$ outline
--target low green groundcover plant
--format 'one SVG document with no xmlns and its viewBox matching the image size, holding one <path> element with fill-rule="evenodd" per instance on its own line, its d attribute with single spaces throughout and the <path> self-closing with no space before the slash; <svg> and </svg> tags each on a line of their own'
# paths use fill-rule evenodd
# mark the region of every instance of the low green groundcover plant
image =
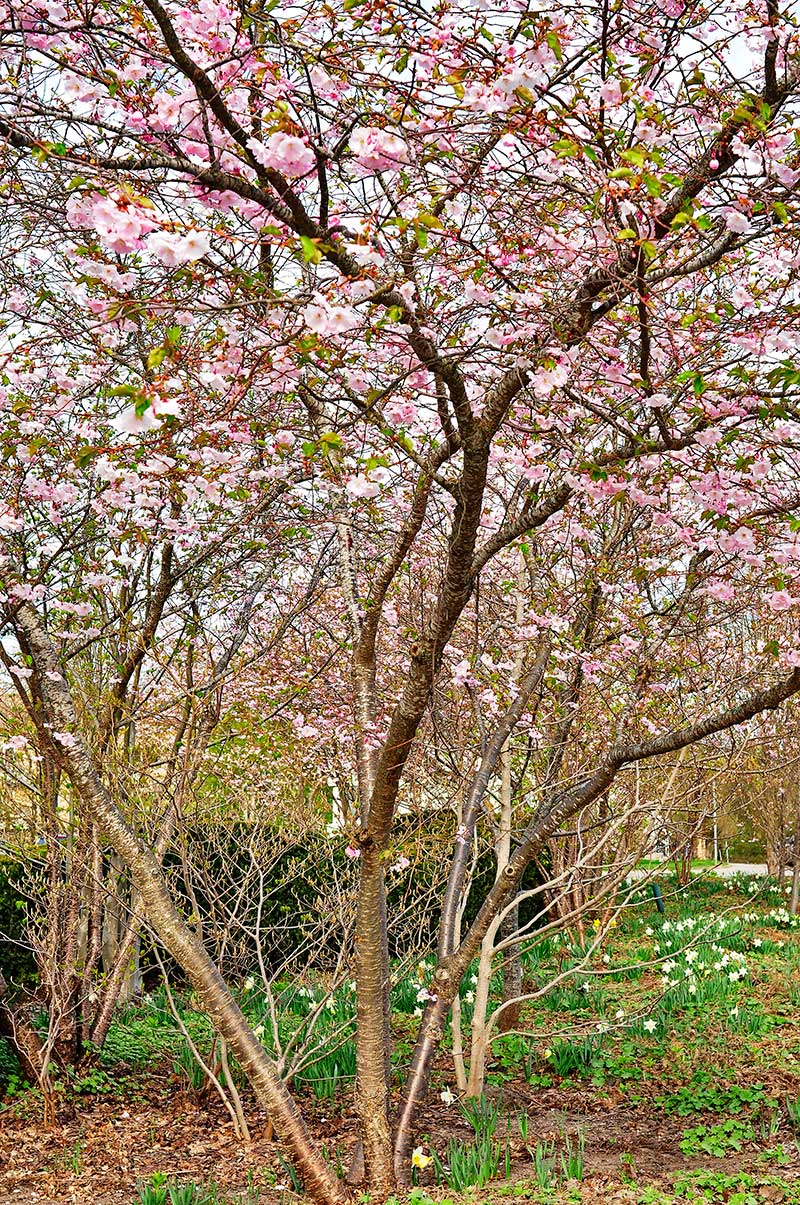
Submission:
<svg viewBox="0 0 800 1205">
<path fill-rule="evenodd" d="M 681 1087 L 669 1094 L 655 1097 L 654 1104 L 666 1113 L 684 1116 L 702 1112 L 729 1113 L 735 1114 L 761 1104 L 766 1098 L 766 1093 L 761 1083 L 746 1086 L 735 1084 L 723 1084 L 711 1081 L 706 1072 L 700 1077 L 696 1077 L 692 1083 Z"/>
<path fill-rule="evenodd" d="M 740 1152 L 744 1144 L 756 1140 L 755 1128 L 748 1122 L 733 1118 L 729 1118 L 710 1126 L 702 1124 L 685 1130 L 680 1145 L 681 1151 L 687 1155 L 704 1154 L 721 1158 L 733 1151 Z"/>
</svg>

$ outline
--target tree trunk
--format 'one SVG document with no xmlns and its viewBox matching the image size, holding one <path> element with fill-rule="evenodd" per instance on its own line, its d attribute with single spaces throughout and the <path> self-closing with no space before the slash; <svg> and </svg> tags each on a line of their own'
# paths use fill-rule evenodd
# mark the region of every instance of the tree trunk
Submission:
<svg viewBox="0 0 800 1205">
<path fill-rule="evenodd" d="M 467 1077 L 464 1056 L 460 996 L 457 992 L 452 1002 L 450 1024 L 451 1022 L 452 1048 L 452 1053 L 456 1087 L 458 1094 L 463 1096 L 467 1091 Z"/>
<path fill-rule="evenodd" d="M 499 1033 L 506 1033 L 515 1028 L 522 1010 L 522 1001 L 518 998 L 522 995 L 523 985 L 523 975 L 520 945 L 516 943 L 503 949 L 503 1002 L 506 1006 L 498 1016 L 497 1027 Z M 501 926 L 500 933 L 503 939 L 513 936 L 519 930 L 519 904 L 515 903 L 506 916 Z"/>
<path fill-rule="evenodd" d="M 96 983 L 96 973 L 99 967 L 102 953 L 103 887 L 104 858 L 100 837 L 96 823 L 89 825 L 88 838 L 89 839 L 86 949 L 80 976 L 80 1010 L 81 1016 L 80 1037 L 81 1047 L 89 1041 L 92 1023 Z"/>
<path fill-rule="evenodd" d="M 96 1049 L 101 1049 L 106 1039 L 113 1017 L 115 1009 L 122 995 L 123 988 L 131 973 L 131 964 L 138 951 L 139 935 L 139 923 L 131 918 L 118 947 L 114 963 L 109 972 L 102 990 L 90 1034 L 91 1045 Z"/>
<path fill-rule="evenodd" d="M 95 1012 L 90 1035 L 92 1044 L 98 1049 L 103 1048 L 116 1006 L 122 997 L 125 987 L 129 985 L 129 998 L 138 991 L 141 919 L 140 914 L 142 903 L 140 894 L 134 890 L 124 925 L 120 920 L 122 909 L 118 894 L 113 894 L 108 904 L 115 903 L 116 925 L 116 952 Z M 211 712 L 207 711 L 197 735 L 199 746 L 191 756 L 187 753 L 179 791 L 179 800 L 183 800 L 183 791 L 193 779 L 206 746 L 211 729 Z M 175 831 L 178 809 L 174 800 L 163 816 L 154 852 L 160 866 Z M 117 883 L 119 886 L 121 865 L 117 864 Z M 113 860 L 119 861 L 116 854 Z"/>
<path fill-rule="evenodd" d="M 361 1124 L 367 1187 L 381 1199 L 392 1194 L 395 1185 L 389 1112 L 391 1084 L 387 1055 L 392 1047 L 386 1003 L 388 998 L 385 883 L 380 851 L 368 845 L 362 852 L 360 889 L 355 933 L 357 996 L 357 1057 L 356 1108 Z"/>
<path fill-rule="evenodd" d="M 522 1007 L 517 999 L 522 993 L 522 968 L 519 943 L 504 947 L 502 955 L 503 993 L 503 1003 L 517 1000 L 517 1004 L 510 1004 L 500 1015 L 498 1028 L 501 1033 L 513 1028 L 517 1021 Z M 501 840 L 498 855 L 497 873 L 499 878 L 508 863 L 511 849 L 511 836 L 513 829 L 512 762 L 510 741 L 506 739 L 501 755 Z M 525 583 L 524 558 L 521 552 L 518 571 L 515 621 L 518 632 L 523 623 L 525 599 L 524 588 Z M 501 938 L 511 938 L 518 931 L 519 907 L 517 903 L 504 917 L 500 927 Z M 524 642 L 520 640 L 516 652 L 512 677 L 512 683 L 515 688 L 523 666 Z"/>
<path fill-rule="evenodd" d="M 487 1019 L 495 937 L 499 926 L 499 921 L 495 921 L 489 928 L 482 941 L 474 1000 L 467 1095 L 471 1097 L 480 1097 L 484 1086 L 486 1057 L 489 1049 L 491 1032 Z"/>
</svg>

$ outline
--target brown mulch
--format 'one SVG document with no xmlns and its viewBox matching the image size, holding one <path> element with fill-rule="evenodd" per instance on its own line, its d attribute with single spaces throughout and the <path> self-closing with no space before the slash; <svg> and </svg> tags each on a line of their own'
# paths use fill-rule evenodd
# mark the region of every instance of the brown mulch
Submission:
<svg viewBox="0 0 800 1205">
<path fill-rule="evenodd" d="M 38 1203 L 82 1203 L 94 1205 L 133 1205 L 137 1184 L 157 1172 L 199 1182 L 212 1181 L 229 1192 L 245 1192 L 249 1181 L 262 1189 L 262 1201 L 268 1201 L 265 1169 L 282 1170 L 276 1156 L 277 1146 L 265 1136 L 269 1134 L 266 1117 L 249 1108 L 248 1120 L 254 1140 L 249 1146 L 236 1138 L 227 1112 L 215 1101 L 198 1102 L 178 1090 L 155 1100 L 81 1097 L 78 1114 L 73 1106 L 62 1107 L 57 1125 L 46 1129 L 29 1109 L 22 1118 L 9 1110 L 0 1116 L 0 1204 L 26 1205 Z M 270 1192 L 276 1201 L 282 1194 Z"/>
</svg>

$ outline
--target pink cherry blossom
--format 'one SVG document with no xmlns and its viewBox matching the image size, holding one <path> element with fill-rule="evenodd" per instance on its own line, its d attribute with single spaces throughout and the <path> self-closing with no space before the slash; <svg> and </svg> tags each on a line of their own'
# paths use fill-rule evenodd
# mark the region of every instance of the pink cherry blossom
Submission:
<svg viewBox="0 0 800 1205">
<path fill-rule="evenodd" d="M 725 213 L 725 222 L 728 230 L 734 233 L 747 233 L 751 228 L 750 220 L 740 210 L 734 209 L 728 209 Z"/>
<path fill-rule="evenodd" d="M 710 584 L 706 589 L 706 593 L 716 601 L 721 602 L 729 601 L 736 597 L 736 591 L 732 585 L 727 582 L 720 581 Z"/>
<path fill-rule="evenodd" d="M 380 486 L 376 483 L 372 481 L 364 474 L 359 474 L 349 478 L 346 484 L 347 491 L 354 497 L 363 498 L 376 498 L 380 493 Z"/>
<path fill-rule="evenodd" d="M 173 458 L 163 455 L 158 455 L 149 458 L 141 463 L 139 470 L 157 476 L 161 476 L 169 472 L 174 466 L 176 462 Z"/>
<path fill-rule="evenodd" d="M 94 229 L 102 246 L 118 254 L 125 254 L 139 249 L 143 235 L 153 228 L 155 224 L 150 216 L 126 198 L 117 199 L 109 195 L 95 193 L 82 197 L 77 194 L 69 199 L 67 206 L 67 218 L 74 226 Z"/>
<path fill-rule="evenodd" d="M 613 107 L 618 106 L 622 100 L 622 94 L 620 82 L 616 79 L 611 79 L 604 82 L 599 90 L 600 99 L 607 105 Z"/>
<path fill-rule="evenodd" d="M 323 335 L 342 334 L 354 329 L 361 324 L 361 319 L 358 313 L 352 308 L 329 305 L 324 298 L 318 297 L 316 301 L 305 306 L 302 313 L 306 325 L 314 332 Z"/>
<path fill-rule="evenodd" d="M 207 254 L 211 246 L 210 236 L 205 232 L 192 230 L 183 235 L 162 231 L 151 234 L 146 241 L 147 249 L 166 266 L 175 267 L 198 260 Z"/>
<path fill-rule="evenodd" d="M 117 417 L 112 420 L 112 424 L 120 433 L 131 434 L 138 434 L 152 429 L 160 425 L 152 407 L 148 406 L 140 415 L 135 406 L 130 406 Z"/>
<path fill-rule="evenodd" d="M 349 90 L 349 85 L 343 80 L 334 80 L 320 65 L 315 65 L 309 72 L 311 83 L 317 97 L 332 101 L 340 100 Z"/>
<path fill-rule="evenodd" d="M 408 148 L 406 143 L 395 134 L 377 127 L 360 127 L 350 135 L 350 147 L 360 167 L 369 173 L 396 169 L 408 161 Z"/>
<path fill-rule="evenodd" d="M 270 135 L 265 142 L 255 138 L 248 139 L 247 145 L 257 162 L 265 167 L 279 172 L 286 177 L 293 178 L 304 176 L 315 168 L 316 160 L 314 153 L 301 138 L 279 131 Z"/>
<path fill-rule="evenodd" d="M 46 588 L 41 584 L 34 585 L 24 582 L 19 582 L 12 585 L 9 591 L 10 596 L 13 598 L 31 601 L 40 601 L 46 594 Z"/>
<path fill-rule="evenodd" d="M 739 528 L 734 532 L 725 534 L 719 538 L 719 546 L 723 551 L 728 552 L 753 551 L 755 547 L 755 540 L 752 531 L 748 528 Z"/>
<path fill-rule="evenodd" d="M 791 596 L 787 590 L 783 589 L 774 592 L 766 597 L 766 601 L 771 610 L 776 612 L 780 612 L 788 610 L 800 600 Z"/>
<path fill-rule="evenodd" d="M 67 732 L 60 732 L 54 731 L 52 735 L 55 741 L 66 748 L 73 748 L 78 745 L 78 740 L 74 734 Z"/>
<path fill-rule="evenodd" d="M 307 718 L 300 712 L 292 718 L 292 725 L 297 736 L 303 739 L 310 739 L 319 735 L 319 729 L 314 725 L 308 722 Z"/>
<path fill-rule="evenodd" d="M 18 532 L 23 530 L 25 526 L 24 520 L 20 516 L 16 515 L 10 510 L 6 508 L 0 512 L 0 531 L 13 532 Z"/>
<path fill-rule="evenodd" d="M 386 407 L 386 414 L 390 421 L 399 425 L 407 425 L 414 422 L 417 415 L 417 407 L 413 402 L 396 401 L 389 403 Z"/>
</svg>

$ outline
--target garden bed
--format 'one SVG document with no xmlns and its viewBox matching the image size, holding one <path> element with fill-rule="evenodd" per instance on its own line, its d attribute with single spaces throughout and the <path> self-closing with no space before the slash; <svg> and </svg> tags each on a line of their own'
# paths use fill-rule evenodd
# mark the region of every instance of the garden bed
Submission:
<svg viewBox="0 0 800 1205">
<path fill-rule="evenodd" d="M 664 921 L 644 907 L 623 919 L 597 957 L 593 972 L 527 1008 L 520 1033 L 495 1041 L 482 1105 L 466 1110 L 450 1096 L 453 1080 L 449 1050 L 443 1049 L 417 1131 L 419 1162 L 416 1198 L 489 1202 L 520 1198 L 543 1202 L 613 1200 L 649 1205 L 691 1199 L 734 1202 L 800 1201 L 800 942 L 774 891 L 756 899 L 746 883 L 723 887 L 698 884 L 669 896 Z M 195 1198 L 225 1205 L 248 1205 L 296 1198 L 297 1176 L 272 1134 L 268 1119 L 242 1090 L 252 1143 L 238 1139 L 222 1103 L 197 1081 L 163 1001 L 156 996 L 120 1014 L 99 1064 L 64 1083 L 56 1126 L 43 1130 L 36 1093 L 13 1083 L 0 1115 L 0 1202 L 24 1204 L 91 1201 L 93 1205 L 133 1205 L 152 1184 L 202 1185 Z M 334 1165 L 346 1169 L 354 1146 L 350 1054 L 344 1049 L 326 1055 L 298 1086 Z M 425 977 L 424 963 L 395 990 L 398 1079 L 414 1032 L 416 993 Z M 465 1193 L 454 1172 L 458 1158 L 471 1158 L 482 1141 L 497 1155 L 497 1174 Z M 200 1046 L 211 1038 L 206 1021 L 185 999 L 182 1018 Z M 526 966 L 530 987 L 553 971 L 547 960 L 564 954 L 550 947 Z M 332 1017 L 347 1018 L 347 987 Z M 248 1008 L 258 1008 L 257 994 L 249 993 Z"/>
</svg>

